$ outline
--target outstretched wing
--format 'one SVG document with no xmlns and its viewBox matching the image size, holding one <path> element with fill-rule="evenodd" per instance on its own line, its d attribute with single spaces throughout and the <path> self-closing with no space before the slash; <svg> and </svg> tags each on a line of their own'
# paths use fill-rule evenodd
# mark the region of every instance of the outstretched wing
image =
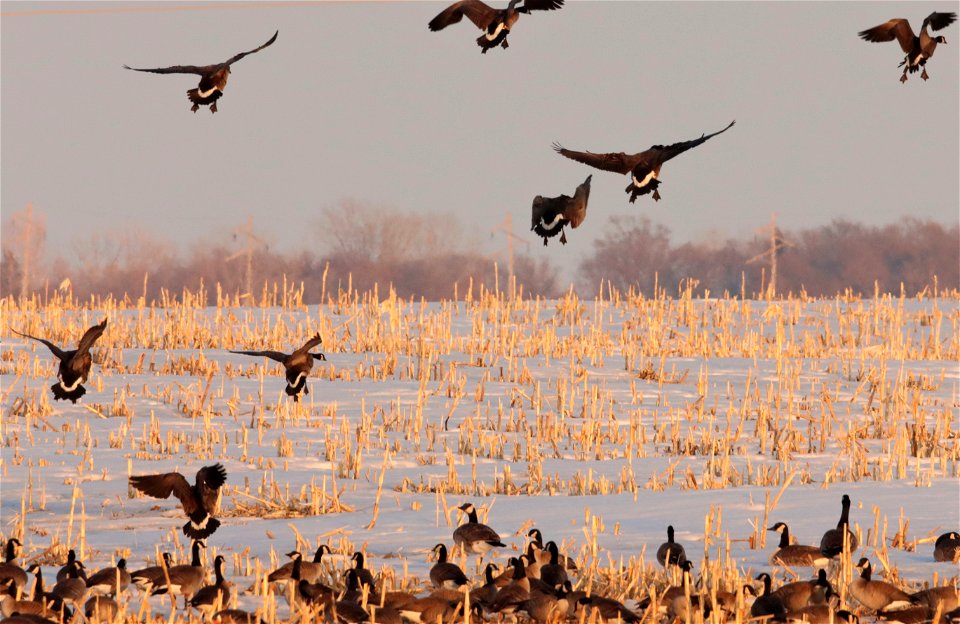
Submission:
<svg viewBox="0 0 960 624">
<path fill-rule="evenodd" d="M 78 344 L 77 351 L 79 353 L 85 353 L 91 348 L 94 343 L 103 333 L 107 324 L 107 319 L 105 318 L 101 323 L 90 328 L 84 333 Z"/>
<path fill-rule="evenodd" d="M 657 155 L 661 163 L 666 161 L 694 147 L 699 146 L 711 138 L 726 131 L 734 125 L 736 121 L 732 121 L 728 126 L 721 130 L 710 134 L 706 134 L 697 139 L 681 142 L 666 146 L 655 146 L 651 148 L 650 152 L 657 151 Z"/>
<path fill-rule="evenodd" d="M 450 5 L 430 21 L 428 26 L 431 31 L 439 31 L 446 27 L 459 22 L 465 15 L 477 28 L 486 29 L 489 25 L 498 15 L 498 11 L 479 0 L 460 0 Z"/>
<path fill-rule="evenodd" d="M 525 0 L 522 6 L 516 10 L 521 13 L 527 13 L 538 10 L 555 10 L 560 8 L 564 5 L 564 0 Z"/>
<path fill-rule="evenodd" d="M 68 358 L 68 355 L 61 349 L 49 341 L 44 339 L 35 337 L 15 330 L 11 329 L 15 334 L 38 341 L 46 345 L 57 358 L 61 360 Z"/>
<path fill-rule="evenodd" d="M 575 229 L 585 220 L 590 190 L 592 174 L 582 184 L 577 187 L 576 191 L 565 212 L 565 216 L 570 222 L 571 228 Z"/>
<path fill-rule="evenodd" d="M 265 43 L 255 49 L 245 52 L 240 53 L 232 57 L 223 64 L 230 65 L 240 60 L 246 56 L 257 52 L 273 44 L 277 38 L 279 30 L 277 30 L 273 36 Z"/>
<path fill-rule="evenodd" d="M 622 152 L 616 153 L 595 153 L 587 151 L 583 152 L 575 151 L 564 148 L 558 143 L 553 143 L 553 149 L 563 156 L 582 163 L 602 170 L 625 174 L 629 173 L 633 168 L 638 160 L 638 154 L 630 155 Z"/>
<path fill-rule="evenodd" d="M 951 24 L 957 20 L 957 12 L 951 12 L 947 13 L 943 12 L 932 12 L 924 21 L 925 24 L 929 24 L 932 30 L 937 31 Z"/>
<path fill-rule="evenodd" d="M 203 467 L 197 472 L 196 479 L 196 489 L 199 492 L 205 508 L 208 512 L 212 513 L 216 506 L 219 488 L 226 482 L 227 474 L 225 469 L 222 464 L 218 463 L 213 465 Z"/>
<path fill-rule="evenodd" d="M 269 358 L 279 362 L 284 362 L 288 356 L 287 354 L 275 351 L 237 351 L 229 350 L 230 353 L 254 356 L 260 356 Z"/>
<path fill-rule="evenodd" d="M 186 505 L 193 506 L 191 487 L 184 477 L 178 472 L 150 475 L 133 476 L 128 480 L 132 486 L 146 495 L 156 498 L 168 498 L 172 493 L 184 504 L 184 508 L 187 513 L 192 513 L 192 509 L 188 510 Z"/>
<path fill-rule="evenodd" d="M 122 66 L 126 69 L 136 71 L 163 74 L 169 74 L 173 73 L 184 74 L 193 74 L 204 75 L 212 71 L 215 66 L 202 66 L 180 65 L 163 68 L 136 68 L 125 65 Z"/>
<path fill-rule="evenodd" d="M 908 21 L 902 18 L 895 18 L 875 27 L 862 31 L 858 33 L 863 40 L 871 42 L 886 42 L 897 39 L 902 49 L 906 53 L 912 52 L 915 35 Z"/>
<path fill-rule="evenodd" d="M 306 353 L 311 349 L 317 345 L 322 344 L 322 340 L 319 333 L 317 333 L 312 337 L 302 346 L 294 352 L 295 354 Z"/>
</svg>

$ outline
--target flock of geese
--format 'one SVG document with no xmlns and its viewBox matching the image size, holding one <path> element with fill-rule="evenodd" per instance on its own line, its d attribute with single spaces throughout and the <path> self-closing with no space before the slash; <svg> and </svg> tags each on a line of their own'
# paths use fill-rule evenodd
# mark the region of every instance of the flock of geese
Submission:
<svg viewBox="0 0 960 624">
<path fill-rule="evenodd" d="M 693 613 L 720 613 L 723 620 L 742 621 L 737 609 L 749 609 L 750 618 L 790 624 L 857 624 L 859 615 L 840 604 L 827 570 L 838 571 L 835 559 L 852 556 L 860 544 L 849 528 L 850 498 L 844 494 L 838 526 L 823 534 L 819 547 L 791 544 L 788 526 L 779 521 L 767 530 L 780 533 L 780 545 L 768 560 L 774 567 L 819 569 L 812 579 L 785 583 L 774 589 L 770 573 L 756 575 L 759 587 L 747 583 L 734 590 L 709 592 L 695 581 L 692 564 L 670 525 L 655 558 L 662 567 L 680 569 L 681 583 L 657 589 L 651 582 L 649 593 L 623 602 L 600 594 L 580 577 L 580 566 L 534 527 L 522 555 L 510 557 L 505 570 L 488 561 L 481 578 L 472 581 L 460 566 L 449 559 L 446 543 L 437 543 L 430 551 L 436 560 L 429 572 L 429 586 L 419 591 L 389 591 L 379 585 L 362 552 L 351 553 L 352 566 L 334 580 L 322 559 L 334 553 L 322 543 L 308 562 L 296 549 L 286 554 L 292 560 L 266 575 L 267 586 L 281 590 L 302 620 L 346 624 L 381 622 L 385 624 L 453 624 L 469 618 L 556 624 L 575 618 L 634 624 L 646 620 L 689 621 Z M 196 610 L 205 621 L 229 624 L 263 624 L 263 614 L 231 608 L 237 592 L 224 576 L 224 557 L 218 554 L 213 561 L 214 582 L 208 585 L 200 553 L 218 524 L 212 519 L 218 486 L 227 476 L 220 464 L 202 468 L 192 489 L 178 473 L 131 478 L 132 485 L 153 496 L 176 494 L 191 522 L 183 531 L 193 537 L 190 563 L 174 564 L 170 553 L 163 552 L 157 564 L 130 572 L 125 559 L 88 575 L 72 549 L 51 590 L 46 591 L 40 566 L 35 563 L 23 570 L 17 563 L 19 540 L 7 540 L 5 564 L 0 565 L 0 607 L 6 624 L 45 624 L 75 620 L 112 621 L 126 612 L 118 600 L 132 584 L 146 596 L 167 594 L 182 598 L 184 611 Z M 859 573 L 847 586 L 847 595 L 879 620 L 893 624 L 955 624 L 960 621 L 957 586 L 939 586 L 908 594 L 891 583 L 873 579 L 871 562 L 865 556 L 855 565 Z M 467 518 L 452 533 L 454 548 L 464 555 L 484 556 L 506 545 L 494 529 L 480 522 L 474 505 L 468 502 L 457 507 Z M 936 539 L 933 559 L 956 564 L 960 559 L 960 534 L 951 531 Z M 30 573 L 35 577 L 32 592 L 27 588 Z"/>
<path fill-rule="evenodd" d="M 630 176 L 630 184 L 625 188 L 632 204 L 638 196 L 650 194 L 655 201 L 659 200 L 660 173 L 663 163 L 684 152 L 731 128 L 732 122 L 726 128 L 710 135 L 704 134 L 697 139 L 666 145 L 655 145 L 639 153 L 602 153 L 571 151 L 555 143 L 554 148 L 559 154 L 594 168 Z M 483 32 L 475 41 L 484 54 L 497 47 L 507 48 L 509 35 L 522 15 L 540 11 L 554 11 L 564 7 L 564 0 L 510 0 L 506 8 L 496 9 L 479 0 L 460 0 L 450 5 L 428 22 L 430 31 L 440 31 L 466 18 Z M 915 34 L 907 19 L 897 18 L 858 33 L 860 37 L 869 42 L 897 41 L 906 56 L 900 64 L 904 69 L 900 81 L 906 82 L 909 74 L 922 69 L 921 79 L 928 80 L 926 65 L 939 44 L 946 44 L 944 36 L 931 36 L 930 30 L 939 31 L 957 20 L 956 12 L 933 12 L 923 20 L 919 35 Z M 201 76 L 197 87 L 186 91 L 194 113 L 202 106 L 208 106 L 212 114 L 217 112 L 217 103 L 223 94 L 234 63 L 272 45 L 278 38 L 278 30 L 268 41 L 256 48 L 235 55 L 223 62 L 209 65 L 178 65 L 156 68 L 136 68 L 124 65 L 125 69 L 160 74 L 192 74 Z M 576 228 L 585 220 L 590 187 L 590 178 L 576 189 L 574 196 L 536 197 L 533 202 L 531 228 L 547 244 L 550 238 L 560 235 L 560 243 L 566 244 L 565 227 Z"/>
</svg>

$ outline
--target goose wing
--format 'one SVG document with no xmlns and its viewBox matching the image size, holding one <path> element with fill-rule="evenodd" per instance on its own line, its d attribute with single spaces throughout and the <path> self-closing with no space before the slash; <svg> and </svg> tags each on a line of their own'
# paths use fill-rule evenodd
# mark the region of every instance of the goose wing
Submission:
<svg viewBox="0 0 960 624">
<path fill-rule="evenodd" d="M 459 0 L 446 8 L 429 22 L 428 26 L 431 31 L 438 31 L 458 22 L 465 16 L 478 28 L 485 29 L 497 16 L 499 12 L 480 0 Z"/>
<path fill-rule="evenodd" d="M 178 65 L 162 68 L 136 68 L 126 65 L 122 65 L 126 69 L 136 71 L 163 74 L 190 74 L 205 75 L 210 73 L 215 70 L 217 66 L 206 66 Z"/>
<path fill-rule="evenodd" d="M 523 5 L 515 10 L 521 13 L 527 13 L 538 10 L 555 10 L 560 8 L 564 5 L 564 0 L 524 0 Z"/>
<path fill-rule="evenodd" d="M 132 486 L 146 495 L 156 498 L 166 499 L 172 494 L 180 500 L 187 515 L 192 514 L 195 510 L 195 503 L 191 486 L 183 476 L 177 472 L 160 474 L 135 476 L 130 477 L 129 481 Z"/>
<path fill-rule="evenodd" d="M 230 65 L 240 60 L 246 56 L 257 52 L 273 44 L 278 36 L 278 29 L 271 38 L 265 43 L 255 49 L 237 54 L 225 62 L 224 65 Z"/>
<path fill-rule="evenodd" d="M 564 210 L 571 198 L 565 195 L 553 198 L 538 196 L 534 199 L 532 206 L 532 214 L 531 229 L 536 229 L 543 222 L 549 223 L 553 221 L 558 214 L 562 214 Z"/>
<path fill-rule="evenodd" d="M 932 12 L 924 21 L 924 25 L 929 24 L 932 30 L 936 31 L 948 26 L 957 20 L 957 12 Z"/>
<path fill-rule="evenodd" d="M 81 338 L 78 344 L 77 350 L 79 353 L 83 353 L 89 350 L 97 339 L 103 334 L 107 324 L 107 319 L 105 319 L 100 323 L 93 326 L 86 331 Z"/>
<path fill-rule="evenodd" d="M 48 347 L 49 349 L 58 359 L 63 360 L 68 359 L 68 354 L 48 340 L 23 333 L 20 332 L 11 328 L 11 331 L 23 337 L 32 339 L 42 343 Z"/>
<path fill-rule="evenodd" d="M 902 18 L 894 18 L 882 24 L 860 32 L 857 34 L 864 40 L 870 42 L 887 42 L 896 39 L 905 53 L 909 53 L 912 51 L 914 42 L 916 37 L 908 21 Z"/>
<path fill-rule="evenodd" d="M 302 346 L 293 353 L 298 354 L 304 354 L 310 351 L 314 347 L 322 343 L 322 339 L 319 333 L 317 333 L 312 337 Z"/>
<path fill-rule="evenodd" d="M 565 216 L 570 222 L 571 228 L 575 229 L 585 220 L 592 178 L 592 174 L 582 184 L 577 187 L 573 198 L 568 204 L 567 210 L 565 212 Z"/>
<path fill-rule="evenodd" d="M 207 511 L 211 512 L 215 509 L 218 496 L 218 489 L 226 483 L 227 473 L 222 464 L 218 463 L 213 465 L 203 467 L 197 472 L 196 479 L 196 489 L 200 496 Z"/>
<path fill-rule="evenodd" d="M 252 356 L 266 357 L 282 363 L 287 359 L 288 355 L 280 352 L 267 350 L 263 351 L 241 351 L 227 350 L 231 353 Z"/>
<path fill-rule="evenodd" d="M 702 144 L 711 138 L 724 132 L 731 128 L 736 123 L 733 121 L 727 126 L 721 130 L 710 134 L 706 134 L 697 139 L 681 142 L 666 146 L 655 146 L 647 151 L 655 150 L 659 151 L 658 156 L 661 162 L 665 162 L 686 151 Z"/>
<path fill-rule="evenodd" d="M 566 157 L 598 169 L 623 174 L 629 173 L 640 160 L 641 154 L 629 155 L 623 152 L 615 153 L 596 153 L 587 151 L 583 152 L 571 150 L 564 148 L 558 143 L 554 143 L 553 148 L 556 152 Z"/>
</svg>

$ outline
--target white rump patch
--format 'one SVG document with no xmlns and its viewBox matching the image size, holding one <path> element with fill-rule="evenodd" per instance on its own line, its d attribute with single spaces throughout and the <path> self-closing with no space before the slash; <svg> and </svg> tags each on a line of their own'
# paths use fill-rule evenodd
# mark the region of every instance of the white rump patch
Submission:
<svg viewBox="0 0 960 624">
<path fill-rule="evenodd" d="M 61 377 L 59 385 L 62 389 L 67 392 L 72 392 L 84 381 L 82 377 L 78 377 L 76 381 L 72 385 L 68 386 L 64 384 L 64 383 Z"/>
<path fill-rule="evenodd" d="M 299 385 L 301 381 L 305 376 L 306 375 L 303 372 L 299 373 L 295 380 L 292 384 L 288 382 L 288 387 L 293 388 L 294 388 Z"/>
<path fill-rule="evenodd" d="M 200 91 L 198 87 L 198 94 L 199 96 L 204 98 L 208 97 L 214 93 L 215 92 L 219 90 L 217 87 L 214 87 L 207 91 Z"/>
<path fill-rule="evenodd" d="M 543 228 L 547 230 L 553 230 L 562 219 L 563 215 L 558 213 L 550 223 L 547 223 L 542 217 L 540 223 Z"/>
<path fill-rule="evenodd" d="M 651 171 L 643 180 L 639 180 L 634 176 L 632 176 L 633 183 L 635 187 L 641 188 L 645 187 L 651 180 L 657 177 L 655 171 Z"/>
<path fill-rule="evenodd" d="M 505 24 L 502 22 L 500 22 L 495 30 L 492 34 L 488 32 L 486 33 L 486 37 L 489 42 L 495 40 L 500 33 L 505 27 Z"/>
<path fill-rule="evenodd" d="M 210 517 L 208 514 L 203 520 L 202 522 L 198 523 L 191 521 L 191 526 L 198 529 L 205 529 L 207 525 L 208 521 Z"/>
</svg>

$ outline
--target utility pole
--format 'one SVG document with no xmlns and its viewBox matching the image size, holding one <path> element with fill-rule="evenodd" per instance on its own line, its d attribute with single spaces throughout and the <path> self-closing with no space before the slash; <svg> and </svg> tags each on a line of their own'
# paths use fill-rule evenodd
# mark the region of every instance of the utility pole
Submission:
<svg viewBox="0 0 960 624">
<path fill-rule="evenodd" d="M 791 247 L 794 245 L 783 238 L 779 230 L 776 226 L 776 212 L 771 213 L 771 220 L 769 224 L 757 229 L 756 232 L 760 233 L 764 233 L 769 229 L 770 237 L 770 248 L 767 250 L 747 260 L 748 264 L 758 262 L 769 257 L 770 271 L 770 278 L 765 295 L 768 299 L 773 299 L 777 291 L 777 272 L 778 256 L 781 250 L 787 247 Z"/>
<path fill-rule="evenodd" d="M 490 229 L 491 235 L 502 233 L 506 238 L 506 249 L 508 257 L 508 264 L 509 296 L 511 300 L 515 297 L 514 261 L 514 243 L 517 242 L 530 247 L 530 242 L 520 237 L 513 233 L 512 222 L 512 214 L 508 211 L 503 222 Z"/>
<path fill-rule="evenodd" d="M 246 246 L 237 252 L 226 258 L 227 261 L 231 261 L 241 256 L 245 256 L 246 262 L 244 283 L 246 294 L 253 301 L 252 284 L 253 260 L 253 255 L 256 250 L 266 245 L 262 238 L 256 235 L 253 224 L 252 216 L 248 215 L 247 219 L 244 225 L 239 226 L 233 230 L 233 236 L 235 240 L 240 236 L 246 238 Z"/>
</svg>

